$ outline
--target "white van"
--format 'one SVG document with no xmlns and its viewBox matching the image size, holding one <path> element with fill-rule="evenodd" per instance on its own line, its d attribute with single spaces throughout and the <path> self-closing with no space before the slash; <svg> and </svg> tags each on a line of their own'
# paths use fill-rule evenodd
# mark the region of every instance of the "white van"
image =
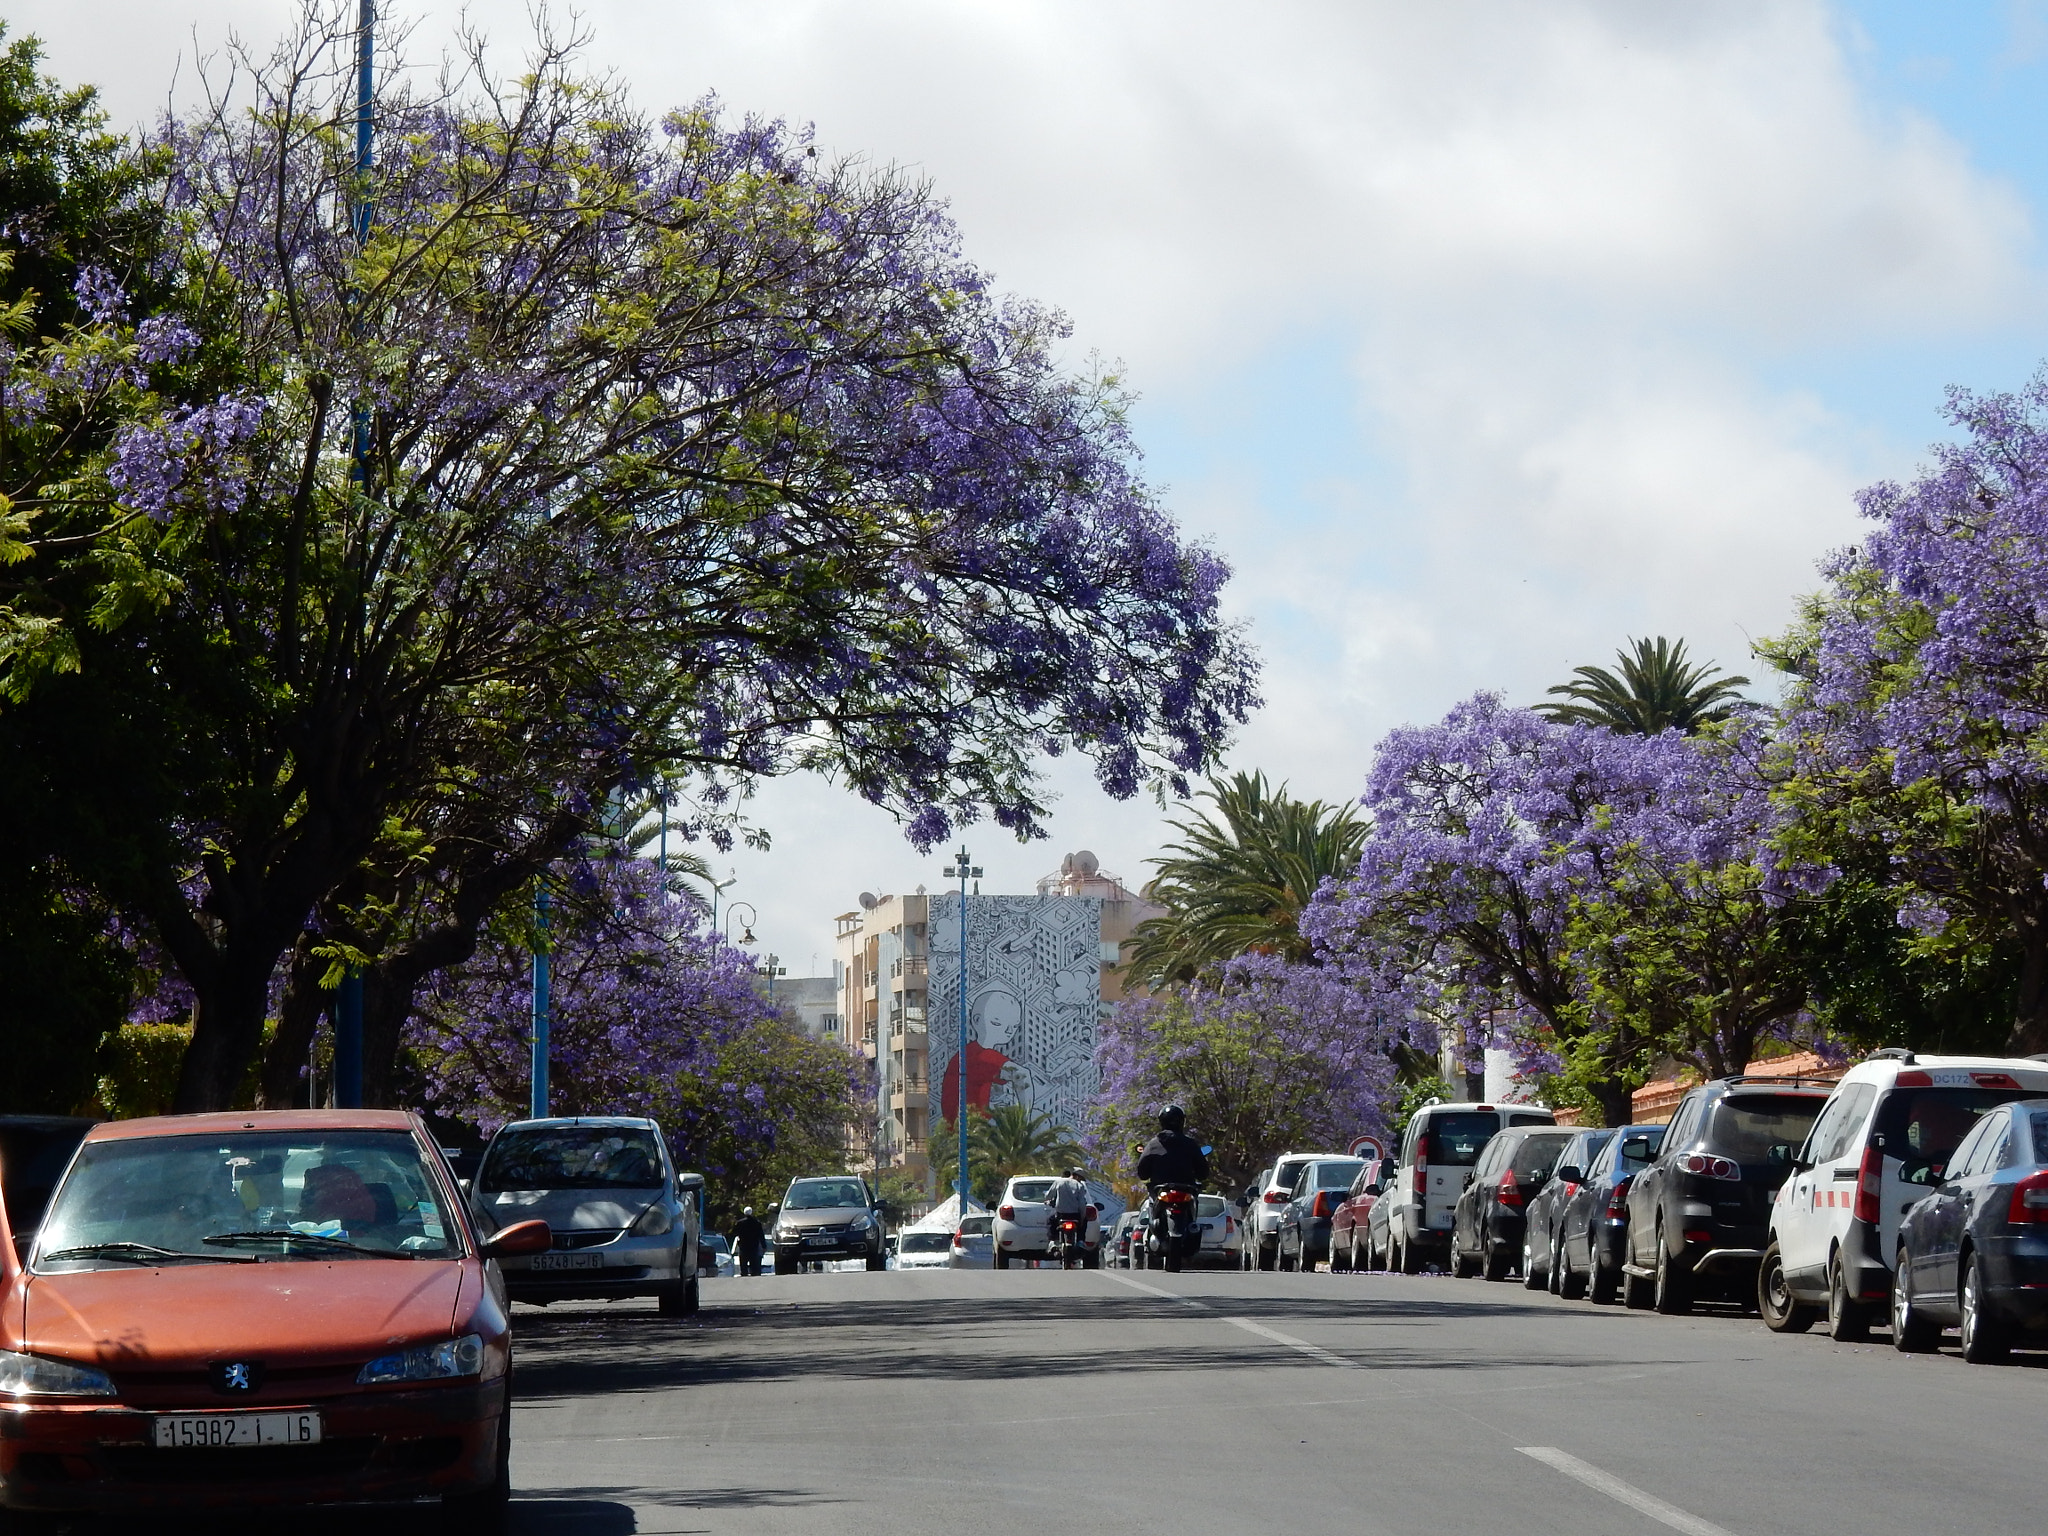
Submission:
<svg viewBox="0 0 2048 1536">
<path fill-rule="evenodd" d="M 1418 1273 L 1424 1260 L 1446 1263 L 1456 1207 L 1484 1147 L 1496 1132 L 1513 1126 L 1555 1125 L 1555 1114 L 1544 1106 L 1432 1102 L 1415 1111 L 1403 1133 L 1394 1178 L 1379 1197 L 1382 1204 L 1390 1203 L 1388 1221 L 1391 1266 L 1405 1275 Z"/>
<path fill-rule="evenodd" d="M 1948 1159 L 1984 1112 L 1998 1104 L 2048 1094 L 2048 1063 L 2033 1059 L 1920 1055 L 1893 1047 L 1848 1070 L 1826 1103 L 1774 1201 L 1758 1285 L 1763 1320 L 1776 1332 L 1803 1332 L 1825 1314 L 1833 1338 L 1860 1340 L 1889 1303 L 1900 1217 L 1939 1183 Z"/>
</svg>

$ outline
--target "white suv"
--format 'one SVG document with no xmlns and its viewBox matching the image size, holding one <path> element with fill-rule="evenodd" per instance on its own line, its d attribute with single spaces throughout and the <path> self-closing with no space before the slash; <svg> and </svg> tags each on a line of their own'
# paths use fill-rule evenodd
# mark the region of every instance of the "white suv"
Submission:
<svg viewBox="0 0 2048 1536">
<path fill-rule="evenodd" d="M 1047 1201 L 1057 1178 L 1050 1176 L 1026 1176 L 1011 1178 L 994 1212 L 994 1268 L 1007 1268 L 1012 1260 L 1025 1261 L 1051 1257 L 1047 1246 L 1051 1228 L 1051 1209 Z M 1101 1200 L 1091 1184 L 1084 1238 L 1086 1246 L 1084 1268 L 1100 1267 L 1100 1224 Z"/>
<path fill-rule="evenodd" d="M 1554 1125 L 1555 1113 L 1540 1105 L 1513 1104 L 1501 1105 L 1433 1101 L 1414 1112 L 1403 1132 L 1394 1176 L 1379 1198 L 1380 1205 L 1390 1203 L 1387 1222 L 1391 1266 L 1405 1274 L 1417 1274 L 1425 1257 L 1446 1263 L 1456 1208 L 1486 1142 L 1500 1130 L 1519 1126 Z"/>
<path fill-rule="evenodd" d="M 1897 1048 L 1884 1050 L 1847 1071 L 1822 1110 L 1773 1203 L 1767 1245 L 1757 1278 L 1764 1321 L 1776 1332 L 1803 1332 L 1824 1314 L 1836 1339 L 1860 1339 L 1889 1302 L 1901 1215 L 1938 1185 L 1949 1158 L 1984 1112 L 2001 1103 L 2048 1094 L 2048 1062 L 1994 1057 L 1924 1056 Z"/>
</svg>

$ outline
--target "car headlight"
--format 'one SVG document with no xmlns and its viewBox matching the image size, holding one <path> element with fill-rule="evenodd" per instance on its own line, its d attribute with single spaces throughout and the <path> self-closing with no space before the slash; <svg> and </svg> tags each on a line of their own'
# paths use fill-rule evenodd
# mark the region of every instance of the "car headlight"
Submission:
<svg viewBox="0 0 2048 1536">
<path fill-rule="evenodd" d="M 434 1380 L 480 1375 L 483 1362 L 483 1342 L 479 1334 L 470 1335 L 379 1357 L 367 1363 L 358 1373 L 357 1384 L 365 1384 Z"/>
<path fill-rule="evenodd" d="M 29 1354 L 0 1350 L 0 1393 L 18 1397 L 63 1396 L 112 1396 L 115 1389 L 108 1374 L 95 1368 Z"/>
<path fill-rule="evenodd" d="M 657 1201 L 648 1208 L 631 1227 L 631 1234 L 638 1236 L 656 1236 L 668 1234 L 674 1226 L 673 1214 L 665 1201 Z"/>
<path fill-rule="evenodd" d="M 872 1217 L 868 1215 L 863 1215 L 848 1223 L 849 1230 L 855 1232 L 864 1232 L 872 1226 Z"/>
<path fill-rule="evenodd" d="M 777 1240 L 786 1241 L 795 1240 L 800 1234 L 800 1229 L 790 1226 L 779 1226 L 774 1233 Z"/>
</svg>

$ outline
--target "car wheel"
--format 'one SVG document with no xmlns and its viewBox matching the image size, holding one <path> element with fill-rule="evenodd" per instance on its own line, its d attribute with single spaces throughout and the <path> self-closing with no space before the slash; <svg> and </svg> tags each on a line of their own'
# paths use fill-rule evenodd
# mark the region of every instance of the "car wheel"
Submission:
<svg viewBox="0 0 2048 1536">
<path fill-rule="evenodd" d="M 1271 1245 L 1261 1240 L 1258 1248 L 1257 1266 L 1260 1271 L 1274 1271 L 1278 1264 L 1277 1237 Z"/>
<path fill-rule="evenodd" d="M 503 1411 L 500 1416 L 493 1476 L 489 1486 L 476 1492 L 443 1496 L 441 1503 L 441 1527 L 448 1536 L 502 1536 L 508 1525 L 510 1493 L 511 1397 L 508 1389 Z"/>
<path fill-rule="evenodd" d="M 1548 1288 L 1550 1268 L 1547 1264 L 1539 1266 L 1535 1258 L 1533 1236 L 1525 1232 L 1522 1257 L 1522 1279 L 1525 1289 L 1540 1290 Z"/>
<path fill-rule="evenodd" d="M 1650 1278 L 1632 1273 L 1625 1269 L 1619 1275 L 1619 1290 L 1622 1307 L 1631 1310 L 1649 1310 L 1654 1298 L 1653 1282 Z"/>
<path fill-rule="evenodd" d="M 1398 1240 L 1396 1246 L 1396 1263 L 1400 1273 L 1411 1276 L 1420 1274 L 1420 1261 L 1412 1243 L 1404 1237 Z"/>
<path fill-rule="evenodd" d="M 1942 1330 L 1937 1322 L 1912 1305 L 1908 1280 L 1908 1254 L 1902 1245 L 1896 1256 L 1891 1307 L 1891 1324 L 1894 1347 L 1901 1352 L 1913 1353 L 1933 1351 L 1938 1347 Z"/>
<path fill-rule="evenodd" d="M 1558 1293 L 1561 1298 L 1568 1300 L 1578 1300 L 1587 1296 L 1589 1289 L 1589 1276 L 1572 1262 L 1570 1243 L 1560 1241 L 1558 1264 L 1559 1270 Z"/>
<path fill-rule="evenodd" d="M 1621 1276 L 1602 1262 L 1596 1239 L 1589 1235 L 1588 1246 L 1588 1299 L 1595 1305 L 1612 1305 L 1618 1298 Z"/>
<path fill-rule="evenodd" d="M 992 1261 L 993 1269 L 1006 1270 L 1009 1266 L 1009 1255 L 998 1246 L 993 1249 Z"/>
<path fill-rule="evenodd" d="M 786 1258 L 779 1250 L 774 1257 L 774 1273 L 779 1276 L 792 1274 L 796 1272 L 798 1265 L 793 1257 Z"/>
<path fill-rule="evenodd" d="M 1808 1331 L 1817 1319 L 1817 1310 L 1809 1304 L 1799 1301 L 1790 1290 L 1778 1244 L 1773 1241 L 1766 1250 L 1758 1270 L 1758 1309 L 1767 1327 L 1775 1332 L 1798 1334 Z"/>
<path fill-rule="evenodd" d="M 1660 1226 L 1658 1234 L 1654 1272 L 1654 1309 L 1662 1315 L 1681 1315 L 1690 1311 L 1692 1306 L 1689 1277 L 1680 1270 L 1671 1255 Z"/>
<path fill-rule="evenodd" d="M 658 1310 L 661 1316 L 671 1317 L 693 1315 L 699 1310 L 700 1298 L 697 1278 L 693 1278 L 663 1288 L 658 1297 Z"/>
<path fill-rule="evenodd" d="M 1281 1272 L 1293 1272 L 1297 1266 L 1294 1256 L 1290 1254 L 1284 1242 L 1276 1244 L 1276 1268 Z"/>
<path fill-rule="evenodd" d="M 1329 1259 L 1329 1268 L 1332 1273 L 1346 1272 L 1351 1266 L 1345 1246 L 1332 1235 Z"/>
<path fill-rule="evenodd" d="M 870 1254 L 866 1260 L 866 1270 L 870 1272 L 882 1271 L 886 1269 L 886 1254 Z"/>
<path fill-rule="evenodd" d="M 1100 1248 L 1083 1250 L 1082 1267 L 1086 1269 L 1098 1269 L 1102 1267 L 1102 1262 Z"/>
<path fill-rule="evenodd" d="M 1507 1279 L 1512 1269 L 1512 1255 L 1509 1249 L 1495 1240 L 1488 1229 L 1482 1229 L 1480 1236 L 1480 1262 L 1483 1278 L 1489 1282 L 1499 1282 Z"/>
<path fill-rule="evenodd" d="M 1867 1339 L 1871 1319 L 1867 1308 L 1849 1294 L 1845 1271 L 1838 1254 L 1830 1263 L 1827 1323 L 1829 1337 L 1840 1342 L 1860 1342 Z"/>
<path fill-rule="evenodd" d="M 1997 1318 L 1989 1314 L 1986 1304 L 1983 1266 L 1978 1255 L 1972 1251 L 1964 1262 L 1959 1295 L 1960 1328 L 1964 1360 L 1974 1364 L 2004 1363 L 2009 1357 L 2010 1344 L 2005 1329 Z"/>
</svg>

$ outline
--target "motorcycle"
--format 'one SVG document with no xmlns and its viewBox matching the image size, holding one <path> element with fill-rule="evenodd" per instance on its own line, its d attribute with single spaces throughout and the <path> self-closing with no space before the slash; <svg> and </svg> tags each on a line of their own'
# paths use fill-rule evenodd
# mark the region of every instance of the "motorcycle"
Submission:
<svg viewBox="0 0 2048 1536">
<path fill-rule="evenodd" d="M 1060 1258 L 1063 1269 L 1071 1269 L 1086 1261 L 1085 1218 L 1071 1215 L 1057 1217 L 1052 1248 Z"/>
<path fill-rule="evenodd" d="M 1180 1272 L 1184 1258 L 1193 1256 L 1199 1249 L 1201 1234 L 1196 1222 L 1197 1192 L 1195 1186 L 1162 1183 L 1152 1185 L 1146 1239 L 1149 1253 L 1168 1272 Z"/>
</svg>

